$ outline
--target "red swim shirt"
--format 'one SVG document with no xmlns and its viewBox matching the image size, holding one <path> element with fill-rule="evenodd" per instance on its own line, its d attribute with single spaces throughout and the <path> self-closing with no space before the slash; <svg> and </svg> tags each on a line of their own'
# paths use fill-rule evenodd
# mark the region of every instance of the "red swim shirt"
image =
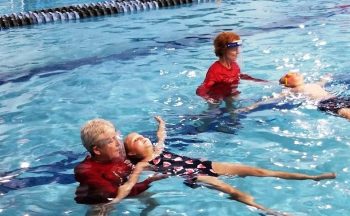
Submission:
<svg viewBox="0 0 350 216">
<path fill-rule="evenodd" d="M 196 92 L 197 95 L 207 100 L 210 99 L 221 100 L 229 96 L 234 96 L 240 93 L 237 89 L 240 79 L 251 80 L 259 82 L 264 82 L 264 80 L 254 78 L 246 74 L 241 74 L 239 66 L 236 62 L 231 62 L 231 68 L 229 69 L 224 66 L 218 61 L 216 61 L 209 68 L 204 81 L 197 89 Z"/>
<path fill-rule="evenodd" d="M 81 204 L 92 204 L 105 203 L 111 201 L 107 198 L 112 198 L 112 199 L 116 197 L 119 186 L 126 182 L 133 169 L 133 165 L 122 162 L 111 162 L 103 163 L 92 160 L 90 156 L 87 156 L 80 164 L 75 167 L 74 171 L 75 175 L 75 179 L 80 183 L 76 190 L 76 194 L 75 201 Z M 136 184 L 132 189 L 129 196 L 137 195 L 141 193 L 150 187 L 150 183 L 149 179 L 144 181 Z"/>
</svg>

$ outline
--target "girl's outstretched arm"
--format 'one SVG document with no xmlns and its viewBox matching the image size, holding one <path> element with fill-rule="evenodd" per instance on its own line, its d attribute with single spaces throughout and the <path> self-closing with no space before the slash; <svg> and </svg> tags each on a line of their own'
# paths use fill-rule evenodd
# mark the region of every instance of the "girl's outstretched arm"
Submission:
<svg viewBox="0 0 350 216">
<path fill-rule="evenodd" d="M 129 177 L 128 181 L 126 182 L 118 188 L 117 194 L 115 198 L 110 200 L 112 201 L 107 204 L 107 205 L 111 204 L 118 203 L 123 199 L 128 196 L 132 189 L 134 187 L 138 180 L 141 173 L 145 168 L 149 167 L 149 164 L 146 162 L 139 162 L 135 167 L 133 171 Z"/>
<path fill-rule="evenodd" d="M 165 122 L 160 116 L 156 116 L 154 117 L 158 124 L 157 135 L 158 141 L 156 145 L 155 146 L 155 152 L 156 154 L 160 154 L 164 149 L 165 145 L 164 142 L 165 144 L 166 133 Z"/>
</svg>

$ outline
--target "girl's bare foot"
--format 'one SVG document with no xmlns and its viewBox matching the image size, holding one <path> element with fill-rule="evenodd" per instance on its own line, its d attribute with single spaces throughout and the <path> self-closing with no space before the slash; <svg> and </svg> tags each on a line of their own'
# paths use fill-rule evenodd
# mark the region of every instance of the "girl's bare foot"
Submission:
<svg viewBox="0 0 350 216">
<path fill-rule="evenodd" d="M 336 178 L 336 174 L 334 173 L 326 173 L 316 176 L 315 177 L 313 180 L 318 181 L 325 179 L 334 179 Z"/>
</svg>

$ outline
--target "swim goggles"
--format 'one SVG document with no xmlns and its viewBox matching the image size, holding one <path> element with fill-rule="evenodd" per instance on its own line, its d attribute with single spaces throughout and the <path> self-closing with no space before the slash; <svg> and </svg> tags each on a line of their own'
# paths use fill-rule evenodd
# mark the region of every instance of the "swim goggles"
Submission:
<svg viewBox="0 0 350 216">
<path fill-rule="evenodd" d="M 238 47 L 242 45 L 242 41 L 240 40 L 238 40 L 233 42 L 227 43 L 226 47 L 229 48 L 233 48 Z"/>
<path fill-rule="evenodd" d="M 285 76 L 284 81 L 284 85 L 286 85 L 287 87 L 288 83 L 288 78 L 290 78 L 293 74 L 293 72 L 288 72 Z"/>
</svg>

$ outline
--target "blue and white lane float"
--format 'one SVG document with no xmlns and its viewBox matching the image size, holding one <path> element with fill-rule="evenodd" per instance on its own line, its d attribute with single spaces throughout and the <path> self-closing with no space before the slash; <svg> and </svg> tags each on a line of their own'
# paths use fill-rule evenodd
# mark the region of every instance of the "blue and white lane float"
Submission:
<svg viewBox="0 0 350 216">
<path fill-rule="evenodd" d="M 53 8 L 17 13 L 7 14 L 0 16 L 0 29 L 3 30 L 15 27 L 25 26 L 29 25 L 50 23 L 60 21 L 78 20 L 86 18 L 99 16 L 142 11 L 150 10 L 193 3 L 193 0 L 109 0 L 111 1 L 106 1 L 94 3 L 89 3 Z M 202 0 L 204 2 L 209 2 L 214 0 Z M 196 3 L 200 3 L 201 0 L 196 0 Z"/>
</svg>

